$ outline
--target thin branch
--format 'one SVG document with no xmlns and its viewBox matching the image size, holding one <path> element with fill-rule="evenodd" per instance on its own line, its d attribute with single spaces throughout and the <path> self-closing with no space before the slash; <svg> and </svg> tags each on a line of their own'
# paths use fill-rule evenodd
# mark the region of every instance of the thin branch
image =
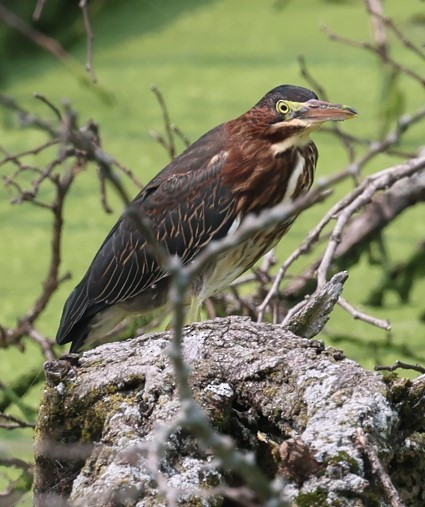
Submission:
<svg viewBox="0 0 425 507">
<path fill-rule="evenodd" d="M 154 94 L 157 99 L 160 106 L 163 117 L 164 124 L 167 136 L 167 140 L 164 140 L 161 135 L 157 134 L 157 139 L 166 149 L 171 159 L 174 159 L 176 155 L 176 148 L 174 140 L 173 129 L 170 119 L 170 117 L 166 103 L 162 94 L 158 87 L 155 85 L 151 85 L 151 90 Z"/>
<path fill-rule="evenodd" d="M 0 412 L 0 428 L 10 430 L 18 428 L 35 428 L 35 423 L 31 423 L 18 418 L 11 415 Z"/>
<path fill-rule="evenodd" d="M 388 55 L 384 56 L 380 50 L 371 44 L 367 42 L 360 42 L 338 35 L 334 33 L 328 28 L 324 26 L 323 29 L 331 41 L 332 40 L 337 41 L 346 45 L 356 48 L 365 49 L 373 53 L 393 68 L 402 73 L 409 76 L 420 83 L 421 85 L 425 87 L 425 78 L 416 72 L 405 66 L 401 64 Z"/>
<path fill-rule="evenodd" d="M 373 15 L 373 17 L 378 19 L 390 29 L 397 37 L 403 45 L 417 55 L 421 59 L 425 60 L 425 53 L 420 47 L 415 44 L 407 37 L 405 33 L 401 31 L 392 19 L 388 17 L 383 14 L 382 9 L 376 9 L 371 0 L 365 1 L 368 12 Z"/>
<path fill-rule="evenodd" d="M 392 372 L 400 368 L 401 369 L 412 370 L 420 373 L 425 374 L 425 367 L 421 365 L 417 364 L 411 364 L 397 360 L 392 366 L 375 366 L 375 370 L 378 371 L 387 371 Z"/>
<path fill-rule="evenodd" d="M 59 121 L 63 120 L 62 116 L 58 108 L 49 100 L 42 94 L 35 92 L 33 95 L 35 99 L 39 100 L 48 106 L 53 112 Z"/>
<path fill-rule="evenodd" d="M 301 73 L 301 74 L 309 85 L 315 90 L 321 99 L 328 101 L 329 99 L 328 95 L 326 91 L 322 85 L 315 79 L 309 70 L 307 66 L 305 58 L 303 55 L 299 55 L 297 58 Z"/>
<path fill-rule="evenodd" d="M 383 18 L 383 7 L 382 0 L 365 0 L 366 9 L 371 15 L 371 23 L 373 36 L 377 49 L 381 55 L 385 58 L 388 56 L 389 48 L 388 37 L 386 28 L 386 24 Z"/>
<path fill-rule="evenodd" d="M 45 5 L 47 0 L 37 0 L 37 3 L 33 13 L 33 15 L 32 17 L 34 21 L 38 21 L 40 18 Z"/>
<path fill-rule="evenodd" d="M 190 146 L 191 142 L 187 135 L 176 125 L 175 124 L 171 124 L 171 128 L 174 133 L 180 138 L 186 148 Z"/>
<path fill-rule="evenodd" d="M 392 482 L 390 477 L 386 471 L 373 445 L 370 441 L 369 438 L 363 429 L 359 427 L 357 430 L 357 444 L 359 448 L 364 454 L 369 462 L 373 473 L 378 478 L 381 483 L 385 498 L 391 507 L 405 507 L 405 504 L 402 500 Z"/>
<path fill-rule="evenodd" d="M 379 191 L 388 188 L 401 178 L 409 176 L 424 168 L 425 166 L 425 155 L 408 161 L 404 164 L 387 169 L 377 173 L 368 178 L 347 197 L 343 199 L 344 203 L 343 207 L 340 206 L 341 211 L 339 215 L 330 240 L 318 268 L 318 277 L 317 275 L 318 287 L 321 288 L 326 282 L 327 274 L 339 243 L 343 229 L 345 228 L 349 220 L 356 211 L 370 202 L 373 196 Z"/>
<path fill-rule="evenodd" d="M 15 111 L 19 114 L 20 121 L 26 126 L 35 126 L 47 132 L 54 138 L 58 137 L 58 133 L 56 129 L 54 129 L 50 123 L 34 115 L 23 108 L 12 98 L 4 94 L 0 93 L 0 104 L 9 109 Z M 1 3 L 0 6 L 1 9 Z"/>
<path fill-rule="evenodd" d="M 84 23 L 87 35 L 87 58 L 86 69 L 91 75 L 93 83 L 97 83 L 97 79 L 93 63 L 93 54 L 94 56 L 93 48 L 94 40 L 95 38 L 90 19 L 88 11 L 88 0 L 80 0 L 79 5 L 81 9 L 83 16 Z"/>
<path fill-rule="evenodd" d="M 78 62 L 73 58 L 71 54 L 67 52 L 61 44 L 52 38 L 35 29 L 26 23 L 19 17 L 0 3 L 0 19 L 6 24 L 17 31 L 37 45 L 41 47 L 50 53 L 63 63 L 74 68 L 78 65 Z"/>
<path fill-rule="evenodd" d="M 340 297 L 338 300 L 338 304 L 352 316 L 356 320 L 361 320 L 376 327 L 389 331 L 391 330 L 391 325 L 389 321 L 376 318 L 365 313 L 360 311 L 353 306 L 344 298 Z"/>
<path fill-rule="evenodd" d="M 57 359 L 57 356 L 54 350 L 54 343 L 46 337 L 44 336 L 37 330 L 33 327 L 31 327 L 28 332 L 29 337 L 38 345 L 39 345 L 42 351 L 45 358 L 49 361 Z"/>
</svg>

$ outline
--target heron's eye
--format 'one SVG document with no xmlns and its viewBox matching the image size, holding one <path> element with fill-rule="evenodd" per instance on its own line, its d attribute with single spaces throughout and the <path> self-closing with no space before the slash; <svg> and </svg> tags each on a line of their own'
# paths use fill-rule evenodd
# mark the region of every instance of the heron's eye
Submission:
<svg viewBox="0 0 425 507">
<path fill-rule="evenodd" d="M 280 114 L 285 115 L 289 112 L 290 108 L 288 103 L 287 102 L 283 100 L 279 100 L 276 104 L 276 109 Z"/>
</svg>

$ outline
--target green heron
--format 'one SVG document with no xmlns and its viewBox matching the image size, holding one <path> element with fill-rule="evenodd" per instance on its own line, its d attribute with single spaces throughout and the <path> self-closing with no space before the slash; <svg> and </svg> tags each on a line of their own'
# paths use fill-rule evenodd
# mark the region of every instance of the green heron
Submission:
<svg viewBox="0 0 425 507">
<path fill-rule="evenodd" d="M 309 190 L 312 184 L 318 155 L 317 147 L 308 136 L 328 120 L 344 120 L 356 116 L 356 111 L 350 107 L 318 100 L 316 93 L 302 87 L 282 85 L 270 91 L 251 109 L 240 117 L 218 126 L 200 138 L 162 170 L 136 197 L 133 202 L 140 215 L 149 221 L 156 241 L 171 255 L 177 255 L 183 264 L 191 262 L 208 244 L 234 232 L 249 214 L 255 214 L 284 202 L 290 202 Z M 146 238 L 132 217 L 124 214 L 105 239 L 84 277 L 70 295 L 65 305 L 56 341 L 61 344 L 72 341 L 71 353 L 102 341 L 105 335 L 129 316 L 148 314 L 166 307 L 171 280 L 158 261 Z M 196 310 L 204 300 L 220 291 L 248 269 L 280 240 L 293 222 L 293 217 L 273 228 L 260 231 L 232 250 L 215 259 L 193 282 L 191 295 Z"/>
</svg>

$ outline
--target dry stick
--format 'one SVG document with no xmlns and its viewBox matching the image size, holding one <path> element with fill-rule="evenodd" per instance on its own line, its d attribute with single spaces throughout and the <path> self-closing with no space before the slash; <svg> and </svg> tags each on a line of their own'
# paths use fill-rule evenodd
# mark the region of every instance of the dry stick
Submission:
<svg viewBox="0 0 425 507">
<path fill-rule="evenodd" d="M 63 206 L 65 197 L 69 190 L 77 171 L 70 169 L 61 177 L 53 172 L 58 165 L 62 165 L 65 160 L 71 157 L 77 157 L 77 167 L 90 161 L 96 161 L 101 171 L 101 184 L 106 177 L 113 183 L 124 202 L 129 202 L 124 189 L 112 170 L 113 164 L 130 176 L 134 176 L 127 170 L 100 148 L 100 142 L 97 126 L 92 122 L 82 128 L 77 127 L 77 115 L 69 106 L 65 108 L 64 116 L 48 99 L 41 95 L 34 96 L 47 105 L 61 121 L 61 128 L 54 129 L 48 124 L 34 117 L 32 122 L 53 136 L 53 140 L 31 150 L 12 156 L 3 149 L 1 150 L 6 156 L 0 163 L 10 162 L 18 167 L 13 175 L 5 178 L 6 184 L 16 188 L 18 195 L 14 202 L 30 201 L 33 205 L 50 210 L 54 214 L 53 236 L 51 246 L 51 259 L 42 290 L 33 307 L 24 315 L 20 319 L 16 328 L 3 329 L 3 339 L 8 343 L 17 343 L 23 335 L 27 335 L 40 346 L 47 358 L 53 357 L 53 352 L 48 342 L 44 338 L 34 327 L 34 323 L 45 308 L 56 289 L 69 275 L 59 277 L 60 255 L 60 248 L 63 220 Z M 34 167 L 22 164 L 21 158 L 30 154 L 36 154 L 61 142 L 64 147 L 61 151 L 61 155 L 50 163 L 44 170 Z M 40 187 L 46 178 L 56 186 L 56 196 L 54 203 L 46 203 L 37 199 Z M 38 176 L 32 183 L 32 189 L 24 190 L 16 179 L 24 171 L 34 171 Z M 26 116 L 30 115 L 13 101 L 7 97 L 1 96 L 0 100 L 8 107 Z"/>
<path fill-rule="evenodd" d="M 407 67 L 399 63 L 392 58 L 387 54 L 383 56 L 382 52 L 370 43 L 366 42 L 360 42 L 350 39 L 344 37 L 336 34 L 331 31 L 328 27 L 324 26 L 322 28 L 329 38 L 331 40 L 337 41 L 349 46 L 356 48 L 365 49 L 375 54 L 386 63 L 393 67 L 395 69 L 409 76 L 420 83 L 421 85 L 425 87 L 425 79 L 419 74 Z"/>
<path fill-rule="evenodd" d="M 36 155 L 47 148 L 59 144 L 59 139 L 53 139 L 41 145 L 34 149 L 24 151 L 14 155 L 9 154 L 4 148 L 0 146 L 0 150 L 5 156 L 0 162 L 0 166 L 9 162 L 14 162 L 23 157 L 31 155 Z"/>
<path fill-rule="evenodd" d="M 58 137 L 58 132 L 50 124 L 50 123 L 37 117 L 20 106 L 15 100 L 8 96 L 0 93 L 0 104 L 9 109 L 18 112 L 21 122 L 25 121 L 27 125 L 34 125 L 38 127 L 43 130 L 47 131 L 52 137 Z"/>
<path fill-rule="evenodd" d="M 365 2 L 369 13 L 375 17 L 381 19 L 384 24 L 393 31 L 400 41 L 405 47 L 413 52 L 422 59 L 425 60 L 425 52 L 419 47 L 410 40 L 406 36 L 398 27 L 392 19 L 386 16 L 381 12 L 374 8 L 370 0 Z"/>
<path fill-rule="evenodd" d="M 22 420 L 11 415 L 0 412 L 0 428 L 11 430 L 11 429 L 20 428 L 35 428 L 35 423 L 32 423 Z M 2 422 L 5 421 L 7 422 Z"/>
<path fill-rule="evenodd" d="M 371 15 L 371 23 L 373 35 L 377 48 L 382 55 L 382 56 L 386 57 L 389 51 L 388 40 L 386 25 L 383 21 L 383 6 L 381 0 L 365 0 L 366 10 L 371 14 L 377 13 L 380 15 Z"/>
<path fill-rule="evenodd" d="M 358 427 L 357 430 L 357 437 L 356 437 L 358 446 L 367 458 L 371 467 L 373 473 L 377 475 L 381 483 L 385 496 L 391 507 L 405 507 L 405 505 L 394 486 L 388 474 L 385 470 L 379 457 L 368 437 L 362 428 Z"/>
<path fill-rule="evenodd" d="M 101 170 L 99 172 L 99 187 L 101 199 L 101 203 L 104 210 L 108 214 L 113 212 L 113 210 L 110 206 L 108 202 L 106 188 L 106 178 Z"/>
<path fill-rule="evenodd" d="M 39 20 L 45 5 L 46 1 L 47 0 L 38 0 L 35 8 L 32 17 L 34 21 L 38 21 Z"/>
<path fill-rule="evenodd" d="M 388 148 L 398 143 L 404 133 L 412 126 L 425 118 L 425 108 L 422 108 L 410 115 L 404 115 L 399 118 L 396 127 L 384 139 L 370 143 L 369 150 L 361 157 L 348 166 L 348 171 L 358 174 L 363 167 L 372 159 L 376 156 L 387 151 Z"/>
<path fill-rule="evenodd" d="M 61 241 L 63 229 L 63 210 L 65 197 L 74 179 L 74 174 L 71 169 L 62 179 L 56 178 L 52 180 L 56 186 L 56 195 L 55 200 L 51 205 L 37 201 L 34 196 L 30 196 L 24 199 L 30 201 L 35 205 L 49 209 L 54 214 L 53 229 L 53 235 L 51 243 L 51 255 L 48 270 L 43 283 L 43 287 L 41 293 L 36 300 L 32 308 L 23 316 L 19 320 L 18 324 L 15 328 L 5 330 L 7 343 L 16 343 L 22 336 L 27 335 L 38 344 L 47 355 L 48 358 L 53 355 L 52 349 L 48 347 L 43 337 L 34 328 L 34 323 L 45 309 L 53 294 L 63 280 L 67 279 L 67 274 L 63 277 L 59 278 L 59 270 L 61 262 Z M 14 180 L 12 183 L 17 187 L 20 188 Z"/>
<path fill-rule="evenodd" d="M 332 233 L 331 241 L 329 242 L 318 268 L 318 288 L 321 288 L 326 282 L 328 271 L 341 237 L 342 232 L 349 220 L 356 211 L 367 204 L 372 198 L 375 193 L 391 186 L 400 179 L 411 175 L 425 167 L 425 155 L 408 161 L 404 164 L 382 171 L 366 179 L 353 193 L 355 197 L 340 213 Z"/>
<path fill-rule="evenodd" d="M 188 137 L 177 125 L 173 124 L 171 126 L 172 130 L 181 140 L 186 148 L 188 148 L 189 147 L 191 143 L 189 138 Z"/>
<path fill-rule="evenodd" d="M 42 94 L 37 92 L 36 91 L 33 95 L 34 98 L 41 101 L 51 109 L 59 121 L 62 121 L 63 119 L 62 115 L 58 108 L 49 100 Z"/>
<path fill-rule="evenodd" d="M 303 55 L 299 55 L 297 59 L 300 67 L 301 74 L 306 80 L 313 89 L 317 91 L 321 99 L 328 101 L 329 99 L 328 95 L 326 91 L 322 85 L 316 80 L 310 72 L 307 66 L 305 58 Z"/>
<path fill-rule="evenodd" d="M 169 271 L 173 277 L 173 282 L 170 292 L 170 300 L 174 307 L 174 327 L 173 338 L 170 344 L 169 355 L 174 367 L 175 378 L 181 404 L 181 418 L 179 422 L 196 435 L 205 447 L 211 449 L 216 457 L 220 459 L 222 466 L 226 469 L 235 470 L 255 492 L 264 506 L 270 505 L 281 506 L 289 505 L 272 486 L 269 480 L 256 464 L 252 453 L 243 454 L 237 450 L 236 446 L 229 437 L 222 435 L 213 428 L 206 414 L 194 399 L 189 383 L 189 370 L 184 361 L 182 348 L 185 307 L 185 294 L 189 287 L 194 274 L 202 268 L 208 256 L 202 254 L 193 265 L 184 268 L 176 258 L 171 262 Z M 218 250 L 207 247 L 206 252 L 210 250 L 209 255 L 210 259 L 218 255 Z"/>
<path fill-rule="evenodd" d="M 280 324 L 283 326 L 286 326 L 294 316 L 295 315 L 304 307 L 310 298 L 311 297 L 315 295 L 307 295 L 304 299 L 289 309 L 287 313 L 283 319 Z"/>
<path fill-rule="evenodd" d="M 90 74 L 92 78 L 93 83 L 97 83 L 97 79 L 93 63 L 93 47 L 95 36 L 91 25 L 90 18 L 88 12 L 88 4 L 87 0 L 80 0 L 79 5 L 82 11 L 83 18 L 86 31 L 87 35 L 87 58 L 86 69 Z"/>
<path fill-rule="evenodd" d="M 301 247 L 293 253 L 280 270 L 269 292 L 259 308 L 258 320 L 262 319 L 266 307 L 269 303 L 271 298 L 277 290 L 287 268 L 299 255 L 308 250 L 313 241 L 317 240 L 319 234 L 323 227 L 336 213 L 341 211 L 330 241 L 318 269 L 317 282 L 317 287 L 316 291 L 321 289 L 326 282 L 327 273 L 336 251 L 342 231 L 355 211 L 369 202 L 374 193 L 391 185 L 403 177 L 411 175 L 425 166 L 425 157 L 420 157 L 405 164 L 379 172 L 366 180 L 363 184 L 353 190 L 353 192 L 338 203 L 328 212 L 319 224 L 309 235 Z M 357 310 L 343 299 L 339 304 L 356 318 L 386 330 L 391 329 L 388 321 L 375 318 Z M 291 309 L 282 322 L 283 326 L 305 305 L 306 299 Z"/>
<path fill-rule="evenodd" d="M 375 366 L 375 370 L 378 371 L 388 371 L 392 372 L 399 368 L 404 369 L 416 371 L 423 374 L 425 373 L 425 367 L 421 365 L 417 364 L 414 365 L 397 360 L 392 366 Z"/>
<path fill-rule="evenodd" d="M 31 339 L 39 345 L 42 350 L 44 357 L 49 361 L 57 359 L 57 355 L 54 351 L 54 343 L 46 337 L 44 336 L 37 330 L 33 326 L 28 330 L 28 334 Z"/>
<path fill-rule="evenodd" d="M 169 114 L 168 109 L 163 96 L 159 88 L 155 85 L 151 85 L 151 90 L 156 97 L 160 106 L 162 112 L 164 124 L 166 130 L 167 136 L 167 142 L 160 142 L 166 149 L 171 159 L 174 159 L 176 155 L 176 148 L 174 140 L 173 129 L 171 123 Z"/>
<path fill-rule="evenodd" d="M 46 50 L 62 62 L 68 66 L 71 64 L 75 67 L 79 65 L 77 61 L 73 58 L 71 54 L 66 51 L 61 44 L 54 39 L 33 28 L 16 15 L 1 4 L 0 5 L 0 20 L 4 21 L 7 25 L 16 30 L 29 39 L 35 44 Z"/>
<path fill-rule="evenodd" d="M 361 320 L 376 327 L 382 328 L 383 329 L 389 331 L 391 330 L 391 323 L 387 320 L 382 320 L 364 313 L 360 311 L 353 306 L 344 298 L 340 296 L 338 300 L 338 304 L 345 310 L 352 315 L 355 320 Z"/>
<path fill-rule="evenodd" d="M 143 184 L 130 169 L 125 166 L 115 159 L 111 159 L 111 164 L 115 166 L 121 171 L 140 189 L 141 189 L 145 186 Z"/>
</svg>

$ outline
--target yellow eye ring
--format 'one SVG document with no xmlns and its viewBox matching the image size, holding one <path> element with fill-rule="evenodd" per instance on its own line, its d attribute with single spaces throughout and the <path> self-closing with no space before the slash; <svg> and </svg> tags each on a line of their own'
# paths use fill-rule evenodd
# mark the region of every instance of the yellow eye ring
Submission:
<svg viewBox="0 0 425 507">
<path fill-rule="evenodd" d="M 289 112 L 290 108 L 287 102 L 283 100 L 279 100 L 276 104 L 276 109 L 280 114 L 285 115 Z"/>
</svg>

